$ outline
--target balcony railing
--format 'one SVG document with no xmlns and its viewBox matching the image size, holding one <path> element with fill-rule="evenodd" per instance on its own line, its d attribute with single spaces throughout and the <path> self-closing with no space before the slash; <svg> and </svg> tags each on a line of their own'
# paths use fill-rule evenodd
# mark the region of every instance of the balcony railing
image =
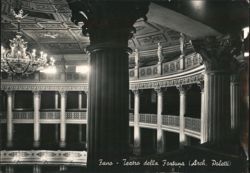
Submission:
<svg viewBox="0 0 250 173">
<path fill-rule="evenodd" d="M 142 78 L 146 77 L 150 77 L 159 76 L 157 72 L 157 65 L 153 65 L 151 66 L 145 67 L 141 67 L 139 70 L 139 76 Z"/>
<path fill-rule="evenodd" d="M 14 111 L 13 114 L 13 119 L 19 119 L 32 120 L 34 117 L 34 113 L 31 111 L 32 112 L 28 111 L 30 112 L 24 111 L 16 111 L 18 112 Z"/>
<path fill-rule="evenodd" d="M 134 114 L 133 113 L 129 113 L 129 120 L 130 122 L 134 122 Z"/>
<path fill-rule="evenodd" d="M 42 150 L 38 150 L 32 151 L 34 150 L 24 151 L 7 151 L 4 150 L 0 151 L 0 165 L 3 164 L 14 164 L 12 165 L 21 164 L 37 164 L 44 165 L 42 164 L 50 165 L 61 164 L 70 165 L 85 166 L 87 162 L 87 152 L 85 151 L 56 151 Z"/>
<path fill-rule="evenodd" d="M 163 125 L 170 126 L 172 126 L 179 127 L 179 123 L 180 119 L 179 121 L 179 116 L 171 115 L 162 115 L 162 119 Z"/>
<path fill-rule="evenodd" d="M 44 82 L 48 83 L 63 82 L 76 82 L 74 83 L 83 82 L 87 82 L 87 75 L 80 74 L 75 72 L 76 71 L 68 71 L 64 72 L 65 76 L 66 77 L 62 77 L 63 70 L 61 66 L 57 64 L 57 69 L 59 73 L 56 74 L 52 74 L 38 73 L 36 78 L 35 75 L 30 75 L 26 77 L 19 78 L 6 76 L 4 74 L 2 80 L 5 82 L 11 81 L 20 82 Z M 194 68 L 198 66 L 202 63 L 202 59 L 200 55 L 196 53 L 193 53 L 186 56 L 185 56 L 184 60 L 181 58 L 171 61 L 160 64 L 161 66 L 162 72 L 162 76 L 165 76 L 171 74 L 177 73 L 190 69 Z M 147 78 L 159 77 L 158 66 L 158 64 L 157 64 L 145 67 L 140 67 L 138 68 L 139 74 L 138 78 L 144 79 Z M 129 76 L 131 79 L 135 77 L 135 70 L 133 69 L 129 69 Z M 184 63 L 183 69 L 180 65 L 182 64 Z"/>
<path fill-rule="evenodd" d="M 51 111 L 49 112 L 40 112 L 40 119 L 45 119 L 48 120 L 46 119 L 51 120 L 59 120 L 60 118 L 60 112 L 56 111 Z"/>
<path fill-rule="evenodd" d="M 86 112 L 66 112 L 66 119 L 77 120 L 86 120 Z"/>
<path fill-rule="evenodd" d="M 140 114 L 139 122 L 143 123 L 156 124 L 157 124 L 157 115 L 155 114 Z"/>
<path fill-rule="evenodd" d="M 196 118 L 185 117 L 185 127 L 186 129 L 198 132 L 200 132 L 201 128 L 201 123 L 200 119 Z"/>
</svg>

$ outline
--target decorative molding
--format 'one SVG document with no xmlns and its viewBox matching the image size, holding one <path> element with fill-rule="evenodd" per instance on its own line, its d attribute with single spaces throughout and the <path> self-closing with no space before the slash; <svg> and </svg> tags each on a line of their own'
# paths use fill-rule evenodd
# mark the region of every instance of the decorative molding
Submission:
<svg viewBox="0 0 250 173">
<path fill-rule="evenodd" d="M 59 151 L 39 150 L 20 151 L 11 150 L 7 151 L 3 150 L 4 151 L 0 151 L 0 165 L 7 165 L 5 164 L 14 165 L 32 164 L 41 165 L 69 165 L 86 166 L 87 160 L 87 152 L 85 151 L 63 151 L 57 150 Z"/>
<path fill-rule="evenodd" d="M 1 90 L 10 91 L 16 91 L 14 90 L 22 91 L 26 90 L 37 91 L 87 91 L 88 87 L 87 83 L 32 83 L 8 82 L 2 82 L 1 86 Z"/>
<path fill-rule="evenodd" d="M 130 89 L 133 90 L 143 89 L 158 88 L 162 88 L 181 85 L 186 85 L 190 84 L 197 83 L 204 80 L 204 77 L 202 73 L 197 73 L 199 74 L 192 75 L 185 77 L 185 76 L 175 79 L 170 78 L 172 79 L 159 80 L 151 81 L 139 82 L 139 81 L 134 83 L 130 83 Z"/>
</svg>

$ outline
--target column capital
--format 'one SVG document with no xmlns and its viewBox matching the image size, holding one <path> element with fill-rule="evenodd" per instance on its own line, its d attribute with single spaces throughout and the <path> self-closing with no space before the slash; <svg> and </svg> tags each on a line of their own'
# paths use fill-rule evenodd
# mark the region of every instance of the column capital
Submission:
<svg viewBox="0 0 250 173">
<path fill-rule="evenodd" d="M 41 93 L 41 91 L 35 90 L 31 91 L 33 92 L 33 95 L 40 95 Z"/>
<path fill-rule="evenodd" d="M 131 90 L 134 94 L 140 94 L 142 92 L 138 89 L 135 89 Z"/>
<path fill-rule="evenodd" d="M 185 94 L 188 89 L 190 89 L 191 86 L 189 85 L 179 85 L 175 87 L 179 90 L 180 94 Z"/>
<path fill-rule="evenodd" d="M 4 91 L 7 95 L 11 95 L 15 92 L 12 90 L 4 90 Z"/>
<path fill-rule="evenodd" d="M 202 93 L 203 91 L 204 93 L 204 81 L 200 81 L 200 82 L 196 84 L 200 87 Z"/>
<path fill-rule="evenodd" d="M 193 40 L 192 42 L 193 48 L 194 46 L 195 51 L 201 55 L 206 68 L 207 72 L 230 72 L 232 69 L 232 65 L 235 61 L 234 57 L 240 53 L 242 45 L 241 38 L 239 34 L 236 34 L 232 35 L 228 35 L 220 37 L 210 36 L 200 40 Z"/>
<path fill-rule="evenodd" d="M 61 91 L 58 91 L 61 96 L 64 95 L 64 97 L 67 93 L 67 91 L 63 90 L 59 90 Z"/>
<path fill-rule="evenodd" d="M 82 31 L 83 35 L 89 35 L 91 43 L 102 43 L 105 39 L 105 42 L 109 40 L 113 40 L 115 37 L 115 43 L 119 43 L 122 45 L 127 45 L 128 38 L 131 37 L 136 30 L 133 26 L 137 19 L 142 18 L 146 18 L 145 16 L 148 11 L 149 2 L 140 2 L 136 1 L 124 2 L 95 1 L 79 1 L 67 0 L 70 8 L 72 12 L 72 16 L 71 20 L 76 24 L 83 21 Z"/>
<path fill-rule="evenodd" d="M 158 87 L 154 88 L 154 91 L 158 94 L 163 94 L 161 93 L 167 89 L 165 88 Z"/>
</svg>

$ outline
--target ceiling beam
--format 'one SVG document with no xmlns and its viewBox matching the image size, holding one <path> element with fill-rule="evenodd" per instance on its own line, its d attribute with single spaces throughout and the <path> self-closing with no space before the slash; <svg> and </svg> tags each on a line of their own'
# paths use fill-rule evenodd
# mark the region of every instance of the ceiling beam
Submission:
<svg viewBox="0 0 250 173">
<path fill-rule="evenodd" d="M 155 3 L 151 3 L 149 7 L 149 11 L 147 15 L 148 21 L 151 22 L 164 26 L 177 31 L 183 33 L 188 36 L 192 39 L 196 39 L 201 38 L 205 36 L 216 36 L 221 35 L 221 33 L 210 27 L 200 22 L 186 16 L 164 7 L 156 4 Z"/>
</svg>

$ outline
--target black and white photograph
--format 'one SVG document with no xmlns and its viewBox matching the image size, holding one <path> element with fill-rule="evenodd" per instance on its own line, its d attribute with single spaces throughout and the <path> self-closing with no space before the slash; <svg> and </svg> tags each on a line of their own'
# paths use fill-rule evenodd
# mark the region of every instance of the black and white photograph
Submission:
<svg viewBox="0 0 250 173">
<path fill-rule="evenodd" d="M 249 14 L 250 0 L 244 0 L 1 0 L 1 18 L 0 129 L 0 173 L 249 173 Z"/>
</svg>

